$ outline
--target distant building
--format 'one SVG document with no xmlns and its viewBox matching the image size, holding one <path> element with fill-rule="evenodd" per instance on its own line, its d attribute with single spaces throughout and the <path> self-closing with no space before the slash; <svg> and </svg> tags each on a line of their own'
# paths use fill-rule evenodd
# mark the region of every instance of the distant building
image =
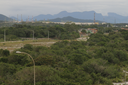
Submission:
<svg viewBox="0 0 128 85">
<path fill-rule="evenodd" d="M 128 30 L 128 28 L 120 28 L 123 30 Z"/>
<path fill-rule="evenodd" d="M 125 27 L 128 27 L 128 25 L 125 25 Z"/>
<path fill-rule="evenodd" d="M 91 34 L 95 33 L 93 34 L 97 33 L 98 32 L 97 28 L 92 28 L 84 29 L 86 28 L 82 28 L 79 30 L 78 31 L 80 35 L 81 36 L 85 36 L 86 34 L 86 33 L 83 33 L 80 31 L 85 30 L 86 30 L 86 31 L 88 35 L 88 33 L 93 33 Z"/>
<path fill-rule="evenodd" d="M 99 25 L 101 23 L 98 22 L 94 22 L 96 23 L 92 22 L 75 22 L 69 21 L 71 22 L 66 22 L 60 21 L 62 22 L 57 22 L 45 20 L 43 20 L 42 23 L 46 23 L 47 24 L 51 23 L 60 24 L 70 24 L 83 25 Z M 35 22 L 37 21 L 36 19 Z M 26 21 L 27 21 L 27 20 L 26 19 Z"/>
<path fill-rule="evenodd" d="M 95 22 L 95 24 L 99 25 L 99 22 Z"/>
<path fill-rule="evenodd" d="M 102 25 L 104 24 L 108 24 L 105 22 L 103 22 Z"/>
<path fill-rule="evenodd" d="M 96 33 L 98 32 L 97 29 L 98 28 L 88 28 L 87 31 L 95 34 Z"/>
</svg>

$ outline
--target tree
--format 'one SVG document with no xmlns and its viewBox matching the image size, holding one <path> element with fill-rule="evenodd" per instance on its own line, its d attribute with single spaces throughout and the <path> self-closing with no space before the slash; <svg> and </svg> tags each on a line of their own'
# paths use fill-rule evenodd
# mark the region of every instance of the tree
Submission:
<svg viewBox="0 0 128 85">
<path fill-rule="evenodd" d="M 33 49 L 33 45 L 29 44 L 25 44 L 27 45 L 24 45 L 23 49 L 26 49 L 32 51 Z"/>
<path fill-rule="evenodd" d="M 32 61 L 30 59 L 27 55 L 23 54 L 18 54 L 14 53 L 12 54 L 8 57 L 8 62 L 11 64 L 19 65 L 18 64 L 23 66 Z"/>
<path fill-rule="evenodd" d="M 49 66 L 36 66 L 35 70 L 36 68 L 36 75 L 35 73 L 36 77 L 36 83 L 39 85 L 45 84 L 46 85 L 54 85 L 55 83 L 55 85 L 59 84 L 63 84 L 65 82 L 60 80 L 62 79 L 58 76 L 59 72 L 55 69 Z M 32 85 L 33 83 L 33 67 L 29 67 L 25 68 L 20 71 L 16 72 L 15 77 L 16 81 L 12 83 L 14 83 L 14 85 L 19 84 L 23 85 L 25 83 L 26 84 L 27 82 L 28 85 Z"/>
<path fill-rule="evenodd" d="M 35 59 L 35 64 L 38 65 L 51 65 L 55 64 L 55 60 L 54 60 L 53 56 L 45 55 L 38 57 Z"/>
<path fill-rule="evenodd" d="M 84 30 L 80 31 L 84 34 L 87 33 L 86 30 Z"/>
</svg>

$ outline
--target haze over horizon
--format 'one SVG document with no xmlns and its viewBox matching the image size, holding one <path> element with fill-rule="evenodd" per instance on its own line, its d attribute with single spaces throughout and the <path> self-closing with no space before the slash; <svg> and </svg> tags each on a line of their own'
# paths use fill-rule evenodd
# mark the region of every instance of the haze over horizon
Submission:
<svg viewBox="0 0 128 85">
<path fill-rule="evenodd" d="M 67 0 L 63 1 L 57 0 L 42 0 L 44 1 L 40 0 L 5 0 L 3 1 L 1 0 L 0 7 L 1 5 L 0 11 L 1 9 L 0 14 L 2 14 L 8 16 L 17 16 L 17 14 L 28 15 L 32 16 L 36 16 L 40 14 L 56 14 L 62 11 L 73 12 L 79 12 L 90 11 L 94 11 L 98 13 L 100 13 L 104 16 L 106 16 L 108 12 L 113 12 L 124 16 L 128 16 L 128 12 L 126 11 L 128 6 L 127 4 L 128 2 L 127 0 L 112 0 L 114 1 L 108 0 Z"/>
</svg>

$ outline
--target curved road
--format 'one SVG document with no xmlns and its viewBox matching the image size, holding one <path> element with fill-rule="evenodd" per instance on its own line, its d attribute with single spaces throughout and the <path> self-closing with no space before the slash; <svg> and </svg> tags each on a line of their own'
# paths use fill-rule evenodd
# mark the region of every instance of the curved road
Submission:
<svg viewBox="0 0 128 85">
<path fill-rule="evenodd" d="M 128 82 L 124 82 L 122 83 L 113 83 L 113 85 L 126 85 L 124 84 L 128 85 Z M 124 70 L 122 71 L 127 74 L 128 74 L 128 72 Z"/>
</svg>

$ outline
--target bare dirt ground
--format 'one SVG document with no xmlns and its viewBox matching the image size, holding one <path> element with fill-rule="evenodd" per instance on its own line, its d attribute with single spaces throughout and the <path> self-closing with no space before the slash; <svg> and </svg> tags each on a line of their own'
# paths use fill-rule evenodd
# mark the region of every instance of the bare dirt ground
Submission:
<svg viewBox="0 0 128 85">
<path fill-rule="evenodd" d="M 0 42 L 0 49 L 4 49 L 5 50 L 6 49 L 10 51 L 11 52 L 17 49 L 19 49 L 25 45 L 26 44 L 32 44 L 34 46 L 43 46 L 50 47 L 50 46 L 60 40 L 49 39 L 47 38 L 38 38 L 40 39 L 36 39 L 34 40 L 30 39 L 22 41 L 23 40 L 17 41 L 12 41 Z M 80 37 L 82 38 L 78 38 L 77 41 L 85 41 L 90 37 Z"/>
<path fill-rule="evenodd" d="M 32 40 L 18 41 L 12 41 L 0 42 L 0 49 L 6 49 L 10 51 L 11 52 L 15 50 L 15 49 L 19 49 L 25 45 L 26 44 L 32 44 L 34 46 L 45 46 L 49 47 L 53 44 L 59 40 L 56 40 L 44 38 L 40 39 Z"/>
<path fill-rule="evenodd" d="M 87 41 L 88 38 L 89 40 L 89 37 L 88 36 L 84 36 L 84 37 L 77 38 L 77 41 Z"/>
</svg>

